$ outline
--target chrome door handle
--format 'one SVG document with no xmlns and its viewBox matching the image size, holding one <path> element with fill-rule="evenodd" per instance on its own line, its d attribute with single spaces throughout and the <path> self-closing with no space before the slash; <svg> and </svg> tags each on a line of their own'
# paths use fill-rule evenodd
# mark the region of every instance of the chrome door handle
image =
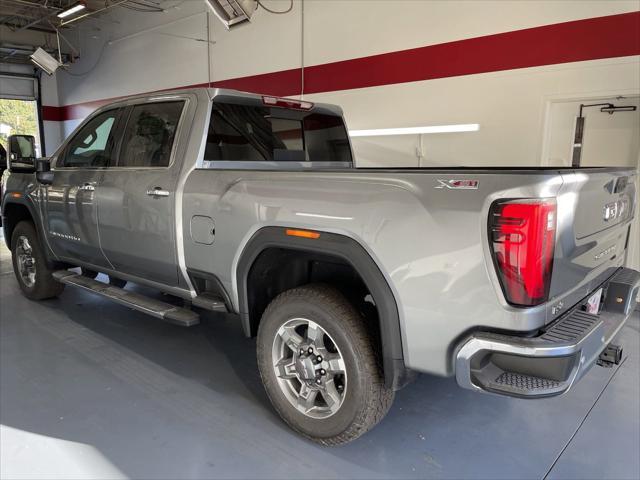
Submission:
<svg viewBox="0 0 640 480">
<path fill-rule="evenodd" d="M 146 195 L 152 196 L 155 197 L 167 197 L 171 194 L 168 190 L 164 190 L 160 187 L 155 187 L 154 189 L 150 189 L 146 191 Z"/>
<path fill-rule="evenodd" d="M 95 191 L 95 185 L 91 183 L 85 183 L 77 188 L 79 188 L 79 190 L 88 191 Z"/>
</svg>

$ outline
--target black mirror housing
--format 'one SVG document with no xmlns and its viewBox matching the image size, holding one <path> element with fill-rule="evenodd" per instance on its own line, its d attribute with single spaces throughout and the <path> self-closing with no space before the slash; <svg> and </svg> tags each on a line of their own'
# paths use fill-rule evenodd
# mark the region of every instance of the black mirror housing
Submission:
<svg viewBox="0 0 640 480">
<path fill-rule="evenodd" d="M 51 169 L 50 160 L 47 158 L 40 158 L 35 160 L 35 171 L 38 172 L 49 172 Z"/>
<path fill-rule="evenodd" d="M 35 164 L 36 178 L 39 183 L 44 185 L 48 185 L 52 184 L 55 172 L 51 171 L 51 166 L 49 158 L 39 158 L 41 159 L 36 159 Z"/>
<path fill-rule="evenodd" d="M 35 138 L 30 135 L 10 135 L 8 138 L 9 153 L 8 151 L 8 168 L 11 172 L 30 173 L 35 171 L 35 162 L 36 158 L 35 147 Z"/>
<path fill-rule="evenodd" d="M 49 170 L 50 171 L 37 171 L 36 174 L 36 178 L 38 182 L 39 183 L 43 185 L 50 185 L 53 183 L 54 177 L 54 172 Z"/>
</svg>

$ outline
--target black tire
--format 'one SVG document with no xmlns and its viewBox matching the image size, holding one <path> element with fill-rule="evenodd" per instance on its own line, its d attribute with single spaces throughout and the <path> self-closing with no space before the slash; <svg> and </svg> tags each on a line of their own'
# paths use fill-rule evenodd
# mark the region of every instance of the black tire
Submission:
<svg viewBox="0 0 640 480">
<path fill-rule="evenodd" d="M 328 446 L 343 444 L 352 441 L 368 431 L 384 418 L 393 403 L 395 392 L 385 386 L 382 371 L 378 362 L 373 337 L 367 330 L 363 318 L 339 291 L 330 286 L 317 284 L 294 288 L 279 295 L 269 305 L 261 318 L 257 340 L 257 357 L 259 370 L 268 396 L 275 409 L 289 426 L 312 441 Z M 344 361 L 348 382 L 343 402 L 337 412 L 327 418 L 311 418 L 295 408 L 283 393 L 273 368 L 272 349 L 277 333 L 281 326 L 294 317 L 312 320 L 326 331 L 339 349 Z"/>
<path fill-rule="evenodd" d="M 97 272 L 97 271 L 85 268 L 81 268 L 82 275 L 89 278 L 94 279 L 98 276 L 99 272 Z"/>
<path fill-rule="evenodd" d="M 21 221 L 16 226 L 12 234 L 11 244 L 12 248 L 12 261 L 14 273 L 21 289 L 24 295 L 31 300 L 41 300 L 58 296 L 64 291 L 64 284 L 58 282 L 52 277 L 53 269 L 49 268 L 42 244 L 39 239 L 33 223 L 26 221 Z M 19 239 L 25 236 L 32 250 L 31 254 L 35 268 L 35 280 L 33 285 L 28 285 L 19 273 L 18 258 L 18 251 Z"/>
<path fill-rule="evenodd" d="M 126 286 L 127 282 L 126 280 L 123 280 L 115 277 L 109 276 L 109 284 L 116 287 L 120 288 L 124 288 Z"/>
</svg>

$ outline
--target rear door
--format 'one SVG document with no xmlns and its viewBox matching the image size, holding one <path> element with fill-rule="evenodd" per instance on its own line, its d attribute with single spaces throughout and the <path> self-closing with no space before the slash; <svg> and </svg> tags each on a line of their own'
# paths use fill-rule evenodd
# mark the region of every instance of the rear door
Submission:
<svg viewBox="0 0 640 480">
<path fill-rule="evenodd" d="M 126 121 L 114 166 L 106 170 L 97 194 L 98 200 L 99 232 L 103 249 L 107 258 L 116 270 L 150 280 L 173 286 L 178 285 L 178 269 L 176 243 L 175 195 L 182 162 L 174 161 L 174 142 L 181 116 L 185 106 L 185 100 L 160 100 L 131 105 L 126 110 Z"/>
<path fill-rule="evenodd" d="M 90 119 L 70 140 L 54 161 L 54 182 L 44 190 L 46 205 L 46 226 L 50 244 L 57 255 L 99 266 L 109 266 L 101 249 L 98 232 L 96 192 L 100 184 L 105 167 L 111 162 L 115 143 L 115 132 L 120 116 L 120 110 L 112 109 L 98 114 Z"/>
</svg>

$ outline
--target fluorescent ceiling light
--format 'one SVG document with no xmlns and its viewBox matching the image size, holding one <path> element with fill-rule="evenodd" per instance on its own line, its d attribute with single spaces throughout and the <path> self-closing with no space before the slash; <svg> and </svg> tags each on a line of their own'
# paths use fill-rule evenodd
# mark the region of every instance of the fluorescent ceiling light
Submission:
<svg viewBox="0 0 640 480">
<path fill-rule="evenodd" d="M 426 126 L 419 127 L 397 128 L 380 129 L 360 130 L 355 130 L 349 131 L 349 135 L 353 137 L 382 136 L 420 134 L 447 133 L 466 132 L 479 131 L 479 124 L 454 124 L 452 125 Z"/>
<path fill-rule="evenodd" d="M 81 2 L 79 2 L 57 14 L 58 19 L 59 18 L 65 18 L 86 8 L 85 4 Z"/>
</svg>

